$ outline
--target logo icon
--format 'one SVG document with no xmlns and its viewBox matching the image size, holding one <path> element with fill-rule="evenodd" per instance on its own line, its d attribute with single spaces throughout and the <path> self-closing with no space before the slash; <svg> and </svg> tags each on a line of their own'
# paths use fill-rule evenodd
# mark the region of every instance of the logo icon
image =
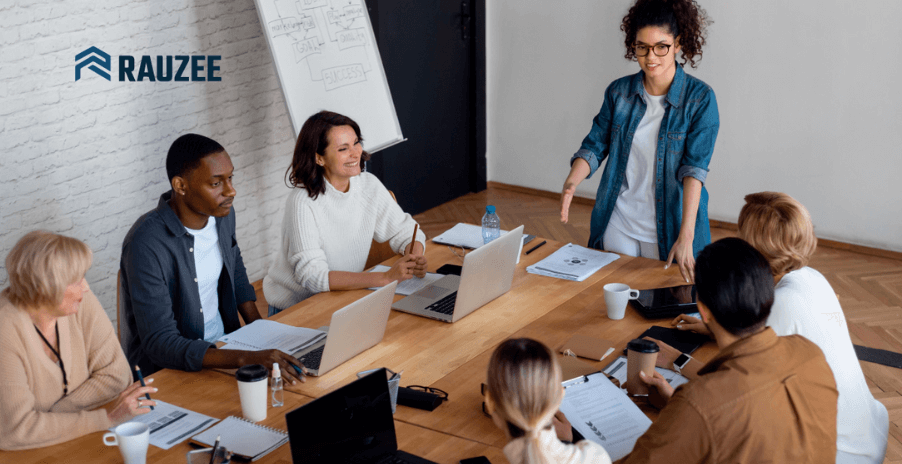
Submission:
<svg viewBox="0 0 902 464">
<path fill-rule="evenodd" d="M 109 73 L 111 70 L 111 56 L 94 46 L 91 47 L 78 54 L 75 59 L 77 63 L 75 67 L 75 81 L 79 80 L 81 76 L 81 69 L 86 66 L 92 71 L 109 81 L 111 78 Z M 86 57 L 88 58 L 80 62 L 79 61 Z"/>
</svg>

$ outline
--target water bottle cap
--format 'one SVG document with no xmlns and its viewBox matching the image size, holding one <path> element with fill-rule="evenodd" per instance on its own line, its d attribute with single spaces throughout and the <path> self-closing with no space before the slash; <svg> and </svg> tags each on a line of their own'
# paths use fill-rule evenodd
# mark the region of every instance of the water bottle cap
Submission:
<svg viewBox="0 0 902 464">
<path fill-rule="evenodd" d="M 493 205 L 490 205 L 486 206 L 486 212 L 490 214 L 494 214 L 495 212 L 495 206 Z"/>
</svg>

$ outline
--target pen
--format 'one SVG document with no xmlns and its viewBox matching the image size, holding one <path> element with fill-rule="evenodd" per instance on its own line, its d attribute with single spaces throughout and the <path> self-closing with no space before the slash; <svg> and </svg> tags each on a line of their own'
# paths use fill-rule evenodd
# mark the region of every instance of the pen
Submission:
<svg viewBox="0 0 902 464">
<path fill-rule="evenodd" d="M 136 365 L 135 367 L 135 371 L 139 378 L 142 387 L 145 387 L 146 385 L 145 381 L 142 374 L 140 370 L 140 367 Z M 145 393 L 145 397 L 147 400 L 151 400 L 149 393 Z M 151 410 L 155 410 L 153 406 L 149 406 Z"/>
<path fill-rule="evenodd" d="M 394 380 L 400 378 L 401 374 L 405 371 L 402 370 L 394 374 L 393 372 L 393 374 L 389 380 Z"/>
<path fill-rule="evenodd" d="M 216 452 L 220 442 L 221 436 L 217 434 L 217 437 L 213 447 L 209 464 L 213 464 L 215 459 Z"/>
<path fill-rule="evenodd" d="M 418 228 L 418 224 L 415 224 L 413 235 L 413 237 L 410 243 L 409 254 L 413 254 L 414 244 L 416 243 L 416 239 Z"/>
<path fill-rule="evenodd" d="M 527 255 L 531 253 L 542 246 L 547 243 L 547 240 L 545 240 L 540 243 L 526 252 L 525 254 Z"/>
</svg>

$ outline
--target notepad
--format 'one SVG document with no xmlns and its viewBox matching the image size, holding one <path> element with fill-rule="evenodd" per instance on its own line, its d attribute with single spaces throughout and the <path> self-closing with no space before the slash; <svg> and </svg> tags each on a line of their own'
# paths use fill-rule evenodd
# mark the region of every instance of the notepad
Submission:
<svg viewBox="0 0 902 464">
<path fill-rule="evenodd" d="M 232 349 L 257 351 L 271 349 L 278 349 L 289 355 L 293 355 L 299 351 L 320 341 L 326 337 L 326 332 L 307 328 L 291 326 L 270 320 L 260 319 L 242 327 L 238 330 L 223 336 L 218 340 L 227 343 L 220 349 Z"/>
<path fill-rule="evenodd" d="M 267 427 L 234 416 L 230 416 L 212 427 L 192 438 L 193 442 L 210 447 L 214 445 L 217 436 L 221 436 L 220 445 L 224 447 L 229 451 L 242 458 L 254 461 L 278 448 L 288 442 L 289 438 L 287 432 Z"/>
</svg>

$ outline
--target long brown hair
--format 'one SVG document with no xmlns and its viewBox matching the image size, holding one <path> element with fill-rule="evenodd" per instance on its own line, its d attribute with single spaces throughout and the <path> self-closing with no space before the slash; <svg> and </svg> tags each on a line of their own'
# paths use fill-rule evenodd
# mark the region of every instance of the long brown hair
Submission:
<svg viewBox="0 0 902 464">
<path fill-rule="evenodd" d="M 487 395 L 493 406 L 492 415 L 496 414 L 506 422 L 508 432 L 512 438 L 524 437 L 528 440 L 522 462 L 529 464 L 548 462 L 538 446 L 538 434 L 551 425 L 551 420 L 558 409 L 563 398 L 561 371 L 555 355 L 547 346 L 533 339 L 522 338 L 506 340 L 495 350 L 490 361 L 487 374 Z"/>
<path fill-rule="evenodd" d="M 325 193 L 324 168 L 316 163 L 316 154 L 323 155 L 329 143 L 328 133 L 333 127 L 342 126 L 349 126 L 354 130 L 359 141 L 364 142 L 358 124 L 350 118 L 340 114 L 328 111 L 322 111 L 309 117 L 302 127 L 296 142 L 292 161 L 286 172 L 287 183 L 296 188 L 305 188 L 312 199 L 316 199 L 319 195 Z M 360 158 L 364 162 L 370 159 L 370 154 L 364 150 Z"/>
</svg>

